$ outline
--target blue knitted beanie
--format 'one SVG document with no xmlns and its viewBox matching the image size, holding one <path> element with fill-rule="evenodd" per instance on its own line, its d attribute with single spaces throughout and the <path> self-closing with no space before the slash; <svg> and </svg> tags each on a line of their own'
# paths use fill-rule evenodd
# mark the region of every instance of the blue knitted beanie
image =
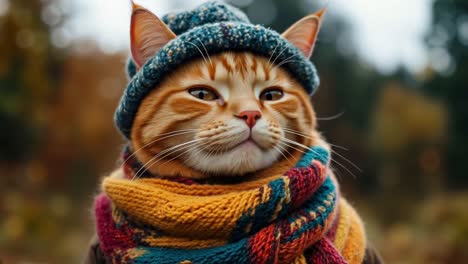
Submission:
<svg viewBox="0 0 468 264">
<path fill-rule="evenodd" d="M 126 138 L 130 139 L 132 125 L 140 105 L 146 95 L 160 83 L 166 75 L 184 63 L 202 56 L 197 46 L 205 46 L 210 55 L 226 51 L 246 51 L 269 58 L 274 53 L 277 63 L 293 57 L 294 60 L 281 66 L 289 72 L 303 87 L 310 95 L 318 88 L 319 80 L 314 65 L 303 55 L 301 51 L 281 36 L 277 32 L 259 25 L 253 25 L 242 11 L 224 3 L 218 2 L 208 2 L 193 10 L 179 13 L 172 13 L 165 15 L 162 19 L 166 25 L 178 36 L 162 48 L 138 70 L 133 61 L 129 60 L 127 71 L 131 80 L 121 99 L 114 118 L 117 127 Z"/>
</svg>

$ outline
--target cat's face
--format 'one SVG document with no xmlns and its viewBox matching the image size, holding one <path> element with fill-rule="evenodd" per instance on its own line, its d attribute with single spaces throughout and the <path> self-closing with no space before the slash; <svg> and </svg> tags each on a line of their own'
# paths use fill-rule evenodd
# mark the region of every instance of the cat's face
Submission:
<svg viewBox="0 0 468 264">
<path fill-rule="evenodd" d="M 285 133 L 286 129 L 291 129 L 308 135 L 315 126 L 315 117 L 307 95 L 298 83 L 283 70 L 269 63 L 267 58 L 258 57 L 248 53 L 223 53 L 212 57 L 209 63 L 202 60 L 195 61 L 175 71 L 145 99 L 139 110 L 132 130 L 133 148 L 138 149 L 148 144 L 151 145 L 136 154 L 144 163 L 162 151 L 174 148 L 160 161 L 155 160 L 155 166 L 176 156 L 187 165 L 197 170 L 214 174 L 238 175 L 259 170 L 269 166 L 288 155 L 287 151 L 293 151 L 287 139 L 309 144 L 293 133 Z"/>
<path fill-rule="evenodd" d="M 310 146 L 314 143 L 315 116 L 307 94 L 298 82 L 293 79 L 286 71 L 272 63 L 270 59 L 243 52 L 236 53 L 226 52 L 193 61 L 175 70 L 160 83 L 144 100 L 139 109 L 132 128 L 131 143 L 137 157 L 151 172 L 158 173 L 163 166 L 172 166 L 174 175 L 190 168 L 207 175 L 242 175 L 269 167 L 277 161 L 293 157 L 300 147 L 291 141 Z M 147 50 L 147 44 L 138 45 L 138 41 L 146 43 L 151 34 L 142 32 L 143 26 L 139 29 L 139 24 L 152 22 L 159 41 L 163 35 L 168 41 L 175 36 L 154 15 L 144 12 L 143 22 L 136 23 L 143 18 L 132 18 L 132 52 L 137 65 L 141 66 L 153 52 Z M 305 33 L 291 27 L 285 34 L 291 34 L 292 42 L 297 41 L 297 46 L 309 57 L 313 46 L 313 41 L 306 42 L 303 38 Z M 298 134 L 311 135 L 305 137 Z"/>
</svg>

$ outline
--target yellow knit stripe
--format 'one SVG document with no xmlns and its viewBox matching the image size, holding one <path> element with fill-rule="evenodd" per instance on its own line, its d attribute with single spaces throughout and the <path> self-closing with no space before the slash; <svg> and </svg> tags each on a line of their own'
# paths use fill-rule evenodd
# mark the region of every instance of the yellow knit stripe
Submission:
<svg viewBox="0 0 468 264">
<path fill-rule="evenodd" d="M 338 224 L 336 232 L 334 241 L 333 242 L 338 251 L 342 251 L 345 245 L 345 242 L 348 235 L 350 224 L 351 226 L 351 215 L 350 210 L 351 210 L 350 206 L 346 201 L 344 198 L 340 198 L 339 209 L 339 214 Z"/>
<path fill-rule="evenodd" d="M 366 241 L 363 224 L 360 218 L 352 206 L 342 197 L 340 201 L 338 225 L 335 236 L 334 244 L 335 246 L 349 264 L 358 264 L 362 263 L 364 256 L 366 245 Z"/>
<path fill-rule="evenodd" d="M 148 237 L 142 240 L 147 243 L 150 247 L 168 247 L 173 248 L 194 249 L 199 249 L 212 247 L 221 246 L 227 244 L 227 240 L 208 239 L 202 240 L 171 237 L 163 236 L 165 237 Z"/>
<path fill-rule="evenodd" d="M 296 259 L 295 258 L 291 264 L 307 264 L 306 257 L 305 259 L 304 255 L 300 254 L 302 255 L 299 255 Z"/>
<path fill-rule="evenodd" d="M 290 181 L 288 177 L 283 177 L 285 185 L 284 189 L 285 191 L 284 195 L 277 204 L 274 212 L 271 218 L 270 217 L 270 221 L 274 221 L 278 216 L 279 213 L 282 209 L 284 204 L 289 204 L 291 200 L 291 196 L 289 187 Z"/>
<path fill-rule="evenodd" d="M 141 256 L 145 254 L 146 252 L 146 250 L 138 248 L 132 248 L 134 249 L 130 249 L 126 252 L 126 256 L 131 258 L 133 259 Z"/>
<path fill-rule="evenodd" d="M 348 205 L 351 218 L 351 223 L 346 241 L 342 253 L 343 257 L 347 260 L 349 264 L 358 264 L 362 263 L 364 257 L 366 245 L 366 240 L 364 228 L 363 224 L 360 218 L 354 209 L 349 205 Z"/>
<path fill-rule="evenodd" d="M 279 175 L 273 176 L 255 180 L 256 181 L 248 181 L 237 184 L 227 185 L 191 185 L 188 189 L 186 184 L 178 183 L 177 182 L 160 179 L 140 179 L 136 181 L 141 183 L 159 188 L 162 188 L 167 191 L 183 195 L 200 196 L 206 196 L 226 194 L 226 193 L 250 190 L 267 184 L 273 180 L 277 179 L 285 176 Z"/>
<path fill-rule="evenodd" d="M 163 188 L 159 188 L 154 183 L 151 185 L 137 181 L 132 181 L 124 179 L 120 179 L 106 178 L 103 183 L 103 187 L 108 195 L 114 203 L 116 207 L 126 212 L 142 222 L 156 227 L 168 235 L 191 237 L 196 237 L 200 239 L 227 239 L 230 235 L 238 219 L 250 209 L 255 209 L 267 196 L 262 196 L 258 187 L 250 190 L 234 192 L 231 191 L 224 194 L 205 196 L 182 195 L 177 192 L 168 191 Z M 263 190 L 267 193 L 271 191 L 269 185 L 264 185 Z M 186 192 L 192 188 L 192 186 L 185 186 Z"/>
</svg>

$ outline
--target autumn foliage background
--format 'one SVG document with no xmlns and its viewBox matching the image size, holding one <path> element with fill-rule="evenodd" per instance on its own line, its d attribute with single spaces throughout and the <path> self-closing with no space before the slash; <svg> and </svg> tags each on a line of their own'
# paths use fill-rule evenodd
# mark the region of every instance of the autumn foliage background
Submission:
<svg viewBox="0 0 468 264">
<path fill-rule="evenodd" d="M 391 74 L 382 74 L 357 56 L 349 35 L 349 22 L 340 17 L 328 15 L 313 57 L 322 79 L 321 87 L 312 100 L 320 118 L 320 129 L 331 143 L 344 147 L 335 149 L 342 157 L 336 154 L 334 164 L 344 192 L 359 210 L 365 220 L 370 238 L 388 263 L 468 263 L 468 105 L 468 2 L 464 0 L 434 0 L 433 4 L 432 27 L 426 38 L 427 50 L 450 57 L 450 65 L 442 69 L 429 65 L 419 73 L 412 74 L 403 67 Z M 119 98 L 127 83 L 124 66 L 128 53 L 111 53 L 101 49 L 92 39 L 79 39 L 68 43 L 60 34 L 60 27 L 73 13 L 61 1 L 17 0 L 3 0 L 9 5 L 0 15 L 0 263 L 80 263 L 94 228 L 91 211 L 93 197 L 97 192 L 100 178 L 117 166 L 117 158 L 124 142 L 113 125 L 113 113 Z M 302 16 L 319 8 L 315 5 L 303 6 L 297 1 L 260 1 L 244 7 L 262 9 L 262 5 L 274 5 L 283 12 L 268 25 L 280 31 Z M 335 118 L 325 118 L 343 112 Z M 182 1 L 173 1 L 180 7 Z"/>
</svg>

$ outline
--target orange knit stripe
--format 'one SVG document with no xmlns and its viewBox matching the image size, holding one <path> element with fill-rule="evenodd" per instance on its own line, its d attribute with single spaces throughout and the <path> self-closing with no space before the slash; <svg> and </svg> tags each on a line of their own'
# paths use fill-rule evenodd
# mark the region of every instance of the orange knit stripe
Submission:
<svg viewBox="0 0 468 264">
<path fill-rule="evenodd" d="M 342 251 L 345 245 L 345 242 L 348 235 L 350 224 L 351 226 L 351 215 L 347 212 L 349 211 L 348 204 L 344 198 L 340 198 L 339 211 L 340 209 L 339 215 L 338 224 L 334 241 L 333 242 L 338 251 Z"/>
<path fill-rule="evenodd" d="M 233 229 L 236 225 L 236 221 L 251 208 L 256 208 L 261 201 L 261 195 L 258 188 L 253 189 L 241 192 L 230 192 L 221 195 L 203 196 L 183 195 L 145 184 L 141 184 L 141 182 L 118 179 L 106 178 L 103 183 L 103 187 L 108 195 L 114 203 L 116 207 L 130 214 L 138 220 L 150 225 L 157 227 L 165 233 L 169 235 L 180 236 L 192 236 L 201 239 L 228 239 Z M 222 214 L 218 210 L 223 210 Z M 219 219 L 219 215 L 224 216 Z"/>
<path fill-rule="evenodd" d="M 239 183 L 241 184 L 221 185 L 193 185 L 189 188 L 182 188 L 186 185 L 172 181 L 161 179 L 154 178 L 150 179 L 140 179 L 137 181 L 146 185 L 157 187 L 164 187 L 165 190 L 175 193 L 183 195 L 200 196 L 208 196 L 233 192 L 249 190 L 266 184 L 271 181 L 281 177 L 285 177 L 281 175 L 277 175 L 269 177 L 260 179 L 254 181 Z"/>
<path fill-rule="evenodd" d="M 340 251 L 345 260 L 350 264 L 358 264 L 362 263 L 364 256 L 366 245 L 366 239 L 363 224 L 360 218 L 352 206 L 343 198 L 341 198 L 339 208 L 340 212 L 338 221 L 339 221 L 335 236 L 334 244 L 336 248 Z"/>
<path fill-rule="evenodd" d="M 307 264 L 306 260 L 304 256 L 305 255 L 300 254 L 302 255 L 297 256 L 297 258 L 293 260 L 292 264 Z"/>
<path fill-rule="evenodd" d="M 346 241 L 345 247 L 342 252 L 343 257 L 351 264 L 358 264 L 362 263 L 364 256 L 366 245 L 366 241 L 364 228 L 361 220 L 354 209 L 349 204 L 349 210 L 351 217 L 351 223 Z"/>
<path fill-rule="evenodd" d="M 166 237 L 148 237 L 143 240 L 144 242 L 148 243 L 149 246 L 154 247 L 161 247 L 182 248 L 199 249 L 225 245 L 227 242 L 226 240 L 208 239 L 201 240 L 195 239 L 182 238 L 170 237 L 164 236 Z"/>
</svg>

